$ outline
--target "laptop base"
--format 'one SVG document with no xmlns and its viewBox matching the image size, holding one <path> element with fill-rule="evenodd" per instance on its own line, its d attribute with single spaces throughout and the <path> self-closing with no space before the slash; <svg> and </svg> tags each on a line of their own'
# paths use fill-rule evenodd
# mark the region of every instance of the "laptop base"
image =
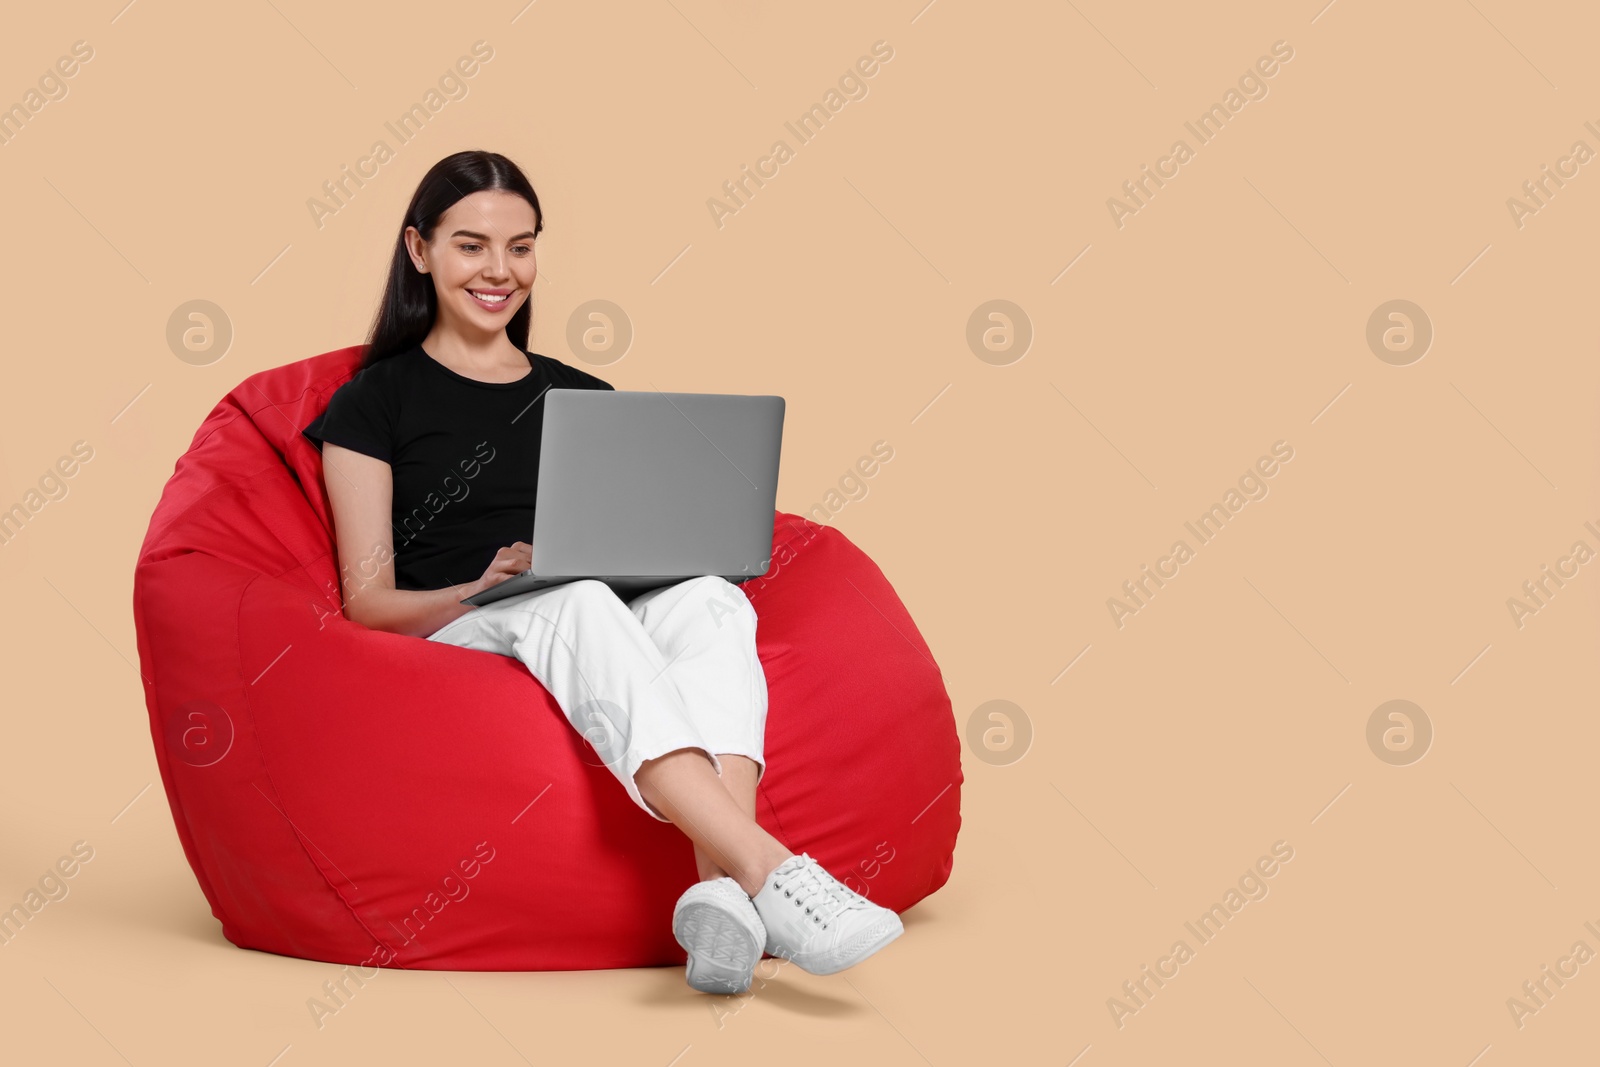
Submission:
<svg viewBox="0 0 1600 1067">
<path fill-rule="evenodd" d="M 482 606 L 513 596 L 591 578 L 607 585 L 624 601 L 654 589 L 689 580 L 696 575 L 648 576 L 572 576 L 544 577 L 523 573 L 460 601 L 463 605 Z M 727 580 L 736 584 L 746 581 L 749 575 L 727 576 Z"/>
</svg>

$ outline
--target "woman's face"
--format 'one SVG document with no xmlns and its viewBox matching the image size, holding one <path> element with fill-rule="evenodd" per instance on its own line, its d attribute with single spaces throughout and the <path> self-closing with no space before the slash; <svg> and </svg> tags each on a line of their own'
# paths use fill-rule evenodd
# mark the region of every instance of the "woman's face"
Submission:
<svg viewBox="0 0 1600 1067">
<path fill-rule="evenodd" d="M 476 192 L 454 203 L 442 217 L 431 242 L 424 242 L 415 227 L 406 228 L 406 243 L 415 267 L 433 278 L 439 310 L 447 327 L 466 335 L 485 335 L 504 331 L 505 325 L 529 296 L 537 273 L 534 248 L 535 213 L 529 202 L 516 194 L 500 190 Z"/>
</svg>

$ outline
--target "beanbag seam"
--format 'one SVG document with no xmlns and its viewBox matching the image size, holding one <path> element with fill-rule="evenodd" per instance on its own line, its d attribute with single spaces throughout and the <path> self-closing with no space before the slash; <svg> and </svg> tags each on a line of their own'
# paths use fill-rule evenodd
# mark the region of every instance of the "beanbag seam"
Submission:
<svg viewBox="0 0 1600 1067">
<path fill-rule="evenodd" d="M 253 409 L 245 408 L 241 405 L 240 409 L 254 421 L 256 415 L 269 406 L 278 411 L 292 426 L 295 421 L 279 409 L 279 405 L 290 406 L 298 403 L 309 394 L 316 393 L 320 399 L 322 395 L 321 382 L 310 383 L 295 397 L 279 401 L 275 401 L 268 397 L 262 389 L 247 378 L 243 384 L 248 384 L 263 400 L 264 404 Z M 300 431 L 302 429 L 296 426 L 294 435 L 291 439 L 302 443 L 307 447 L 312 447 Z M 354 373 L 333 384 L 328 391 L 329 396 L 352 377 Z"/>
<path fill-rule="evenodd" d="M 280 457 L 275 463 L 271 462 L 241 477 L 238 482 L 220 481 L 186 503 L 182 510 L 165 519 L 165 526 L 171 527 L 187 516 L 189 512 L 202 503 L 214 493 L 223 489 L 241 491 L 241 485 L 263 473 L 284 466 Z M 140 566 L 150 563 L 158 562 L 193 552 L 208 555 L 214 558 L 220 558 L 199 549 L 187 549 L 183 551 L 165 555 L 141 554 L 138 562 Z"/>
<path fill-rule="evenodd" d="M 310 569 L 325 560 L 329 560 L 331 569 L 335 570 L 335 581 L 336 593 L 330 594 L 325 587 L 318 586 L 317 592 L 323 599 L 324 604 L 336 609 L 332 614 L 338 616 L 340 622 L 354 624 L 345 613 L 344 595 L 341 580 L 339 576 L 335 550 L 323 553 L 311 560 L 291 566 L 271 577 L 282 580 L 285 576 L 297 571 L 303 573 L 312 585 L 318 585 Z M 316 602 L 310 602 L 314 608 Z"/>
<path fill-rule="evenodd" d="M 216 424 L 203 437 L 199 437 L 191 442 L 188 452 L 194 452 L 206 443 L 212 437 L 238 419 L 246 415 L 242 408 L 232 405 L 229 417 Z M 204 423 L 200 428 L 204 429 Z M 222 406 L 219 401 L 218 407 Z M 216 411 L 214 407 L 212 414 Z"/>
</svg>

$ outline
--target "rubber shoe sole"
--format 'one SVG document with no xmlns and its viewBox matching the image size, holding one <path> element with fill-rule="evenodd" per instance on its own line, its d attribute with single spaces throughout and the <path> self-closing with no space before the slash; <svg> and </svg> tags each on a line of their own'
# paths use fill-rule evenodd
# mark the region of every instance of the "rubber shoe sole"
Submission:
<svg viewBox="0 0 1600 1067">
<path fill-rule="evenodd" d="M 892 913 L 883 922 L 862 932 L 842 945 L 841 952 L 851 957 L 850 962 L 840 966 L 839 971 L 852 966 L 872 956 L 894 941 L 904 933 L 903 923 L 897 914 Z M 837 973 L 835 970 L 817 973 Z"/>
<path fill-rule="evenodd" d="M 897 915 L 891 913 L 890 917 L 843 942 L 831 955 L 836 962 L 830 966 L 811 959 L 800 953 L 800 959 L 787 958 L 812 974 L 822 976 L 835 974 L 850 968 L 873 956 L 898 938 L 904 931 L 903 924 Z"/>
<path fill-rule="evenodd" d="M 714 882 L 696 883 L 674 909 L 673 934 L 687 955 L 685 978 L 690 987 L 702 992 L 720 994 L 738 994 L 748 990 L 764 950 L 765 932 L 748 898 L 732 878 L 713 880 L 726 881 L 741 898 L 744 906 L 723 888 L 701 889 Z"/>
</svg>

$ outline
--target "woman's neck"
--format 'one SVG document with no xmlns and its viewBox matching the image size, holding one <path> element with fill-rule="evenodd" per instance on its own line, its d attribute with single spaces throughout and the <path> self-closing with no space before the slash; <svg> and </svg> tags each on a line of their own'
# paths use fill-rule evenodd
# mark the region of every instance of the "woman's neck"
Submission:
<svg viewBox="0 0 1600 1067">
<path fill-rule="evenodd" d="M 513 344 L 503 331 L 481 340 L 464 338 L 459 335 L 435 327 L 420 343 L 428 355 L 453 370 L 466 376 L 486 380 L 521 377 L 527 373 L 528 359 L 524 352 Z"/>
</svg>

